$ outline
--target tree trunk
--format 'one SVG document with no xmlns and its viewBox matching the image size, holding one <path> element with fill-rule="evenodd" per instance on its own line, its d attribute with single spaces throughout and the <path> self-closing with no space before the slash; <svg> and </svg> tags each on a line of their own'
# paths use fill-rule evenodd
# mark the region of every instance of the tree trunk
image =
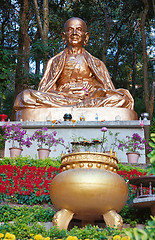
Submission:
<svg viewBox="0 0 155 240">
<path fill-rule="evenodd" d="M 119 59 L 120 54 L 121 50 L 121 43 L 122 42 L 118 41 L 118 46 L 114 61 L 114 69 L 112 77 L 112 81 L 114 85 L 115 87 L 116 85 L 116 80 L 118 71 Z"/>
<path fill-rule="evenodd" d="M 113 24 L 113 22 L 110 14 L 109 11 L 107 2 L 105 0 L 104 6 L 102 6 L 102 4 L 100 0 L 98 0 L 98 3 L 100 8 L 104 15 L 105 21 L 105 39 L 103 49 L 102 56 L 102 60 L 106 65 L 106 60 L 107 50 L 109 46 L 110 38 L 110 34 Z"/>
<path fill-rule="evenodd" d="M 48 1 L 49 0 L 44 0 L 43 4 L 43 8 L 44 20 L 43 28 L 44 38 L 47 45 L 48 38 L 49 28 L 49 17 L 47 16 L 49 16 Z"/>
<path fill-rule="evenodd" d="M 48 0 L 44 0 L 43 3 L 43 17 L 44 21 L 42 26 L 42 24 L 40 15 L 38 5 L 37 0 L 33 0 L 34 2 L 35 10 L 38 26 L 39 31 L 40 33 L 43 44 L 45 44 L 47 47 L 48 42 L 47 44 L 48 39 L 49 27 L 49 19 L 48 14 L 49 16 Z M 44 69 L 47 63 L 47 59 L 48 53 L 45 54 L 45 59 L 43 59 L 43 63 L 44 67 Z"/>
<path fill-rule="evenodd" d="M 24 0 L 21 5 L 20 12 L 20 22 L 19 37 L 18 42 L 19 44 L 17 58 L 17 63 L 15 79 L 15 98 L 23 89 L 28 88 L 28 81 L 29 65 L 30 47 L 30 38 L 28 34 L 28 31 L 29 21 L 27 18 L 27 17 L 29 10 L 29 4 L 28 0 Z"/>
<path fill-rule="evenodd" d="M 21 92 L 24 75 L 23 72 L 23 54 L 24 42 L 23 35 L 21 30 L 21 26 L 19 30 L 18 46 L 17 61 L 16 71 L 15 78 L 15 99 L 18 94 L 19 93 Z"/>
<path fill-rule="evenodd" d="M 146 17 L 149 9 L 149 7 L 148 0 L 143 0 L 144 5 L 144 9 L 142 14 L 141 23 L 141 32 L 142 40 L 143 58 L 143 68 L 144 86 L 144 92 L 145 102 L 146 112 L 150 113 L 149 114 L 150 119 L 152 122 L 153 113 L 154 95 L 154 87 L 152 83 L 152 88 L 150 92 L 149 89 L 150 91 L 149 87 L 150 87 L 148 79 L 148 72 L 147 55 L 146 37 L 145 28 Z M 147 141 L 149 138 L 149 127 L 145 127 L 145 137 Z M 149 163 L 149 159 L 147 158 L 146 157 L 146 162 Z"/>
<path fill-rule="evenodd" d="M 40 60 L 36 59 L 36 65 L 35 74 L 38 74 L 39 76 L 40 70 Z"/>
<path fill-rule="evenodd" d="M 148 76 L 148 72 L 147 55 L 146 37 L 145 28 L 146 17 L 149 9 L 149 7 L 148 0 L 143 0 L 144 5 L 144 9 L 142 14 L 141 23 L 141 32 L 142 40 L 143 58 L 143 68 L 144 86 L 144 92 L 145 102 L 146 112 L 148 112 L 150 117 L 150 120 L 152 120 L 153 115 L 153 111 L 154 93 L 153 85 L 152 83 L 152 88 L 150 92 L 151 83 L 149 86 Z"/>
<path fill-rule="evenodd" d="M 132 65 L 133 70 L 132 73 L 132 95 L 134 99 L 135 97 L 135 92 L 136 78 L 136 61 L 137 57 L 136 59 L 136 53 L 134 52 L 133 60 Z"/>
</svg>

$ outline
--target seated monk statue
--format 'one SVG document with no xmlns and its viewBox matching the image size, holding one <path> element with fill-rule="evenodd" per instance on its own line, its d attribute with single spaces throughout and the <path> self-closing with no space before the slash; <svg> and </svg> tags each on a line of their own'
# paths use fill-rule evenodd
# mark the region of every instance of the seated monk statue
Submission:
<svg viewBox="0 0 155 240">
<path fill-rule="evenodd" d="M 104 63 L 90 54 L 82 47 L 86 45 L 89 38 L 89 35 L 86 24 L 82 19 L 74 17 L 67 20 L 64 26 L 64 31 L 62 34 L 62 38 L 64 43 L 67 47 L 61 52 L 48 61 L 45 72 L 39 84 L 38 90 L 27 89 L 20 93 L 17 97 L 14 104 L 14 110 L 17 111 L 26 108 L 44 108 L 75 107 L 79 108 L 84 107 L 108 107 L 127 108 L 133 110 L 134 102 L 132 97 L 128 90 L 122 89 L 115 89 L 107 69 Z"/>
</svg>

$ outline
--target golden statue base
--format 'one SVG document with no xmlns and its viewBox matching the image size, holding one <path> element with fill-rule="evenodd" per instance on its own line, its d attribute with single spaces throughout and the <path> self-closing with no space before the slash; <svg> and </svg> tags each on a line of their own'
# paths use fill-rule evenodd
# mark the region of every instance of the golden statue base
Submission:
<svg viewBox="0 0 155 240">
<path fill-rule="evenodd" d="M 126 203 L 128 193 L 128 189 L 126 184 L 123 178 L 119 176 L 116 172 L 118 168 L 117 164 L 118 160 L 115 156 L 104 153 L 90 152 L 78 152 L 70 154 L 64 155 L 62 158 L 62 165 L 61 163 L 62 172 L 59 174 L 52 180 L 50 188 L 50 194 L 51 200 L 53 204 L 59 211 L 55 215 L 53 219 L 53 224 L 57 226 L 61 229 L 67 229 L 70 222 L 73 218 L 82 220 L 82 226 L 87 222 L 93 224 L 95 220 L 99 220 L 104 219 L 107 226 L 113 227 L 117 228 L 122 229 L 123 223 L 122 217 L 117 213 L 122 209 Z"/>
<path fill-rule="evenodd" d="M 85 118 L 86 121 L 95 121 L 95 117 L 97 113 L 99 121 L 103 120 L 110 121 L 120 120 L 121 121 L 136 120 L 138 119 L 137 114 L 135 111 L 125 108 L 106 107 L 102 107 L 82 108 L 64 107 L 62 108 L 38 108 L 34 109 L 30 108 L 25 108 L 21 110 L 16 111 L 15 114 L 15 121 L 21 121 L 19 120 L 26 121 L 38 121 L 59 120 L 63 120 L 63 117 L 65 113 L 69 113 L 72 115 L 72 119 L 79 120 L 81 115 L 83 114 Z"/>
</svg>

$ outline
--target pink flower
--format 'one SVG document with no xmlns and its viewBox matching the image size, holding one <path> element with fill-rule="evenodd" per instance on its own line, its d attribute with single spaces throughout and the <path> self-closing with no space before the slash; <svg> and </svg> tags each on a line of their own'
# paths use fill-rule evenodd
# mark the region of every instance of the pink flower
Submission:
<svg viewBox="0 0 155 240">
<path fill-rule="evenodd" d="M 101 130 L 102 132 L 106 132 L 108 129 L 106 127 L 102 127 Z"/>
<path fill-rule="evenodd" d="M 143 127 L 144 125 L 143 120 L 139 120 L 140 126 Z"/>
</svg>

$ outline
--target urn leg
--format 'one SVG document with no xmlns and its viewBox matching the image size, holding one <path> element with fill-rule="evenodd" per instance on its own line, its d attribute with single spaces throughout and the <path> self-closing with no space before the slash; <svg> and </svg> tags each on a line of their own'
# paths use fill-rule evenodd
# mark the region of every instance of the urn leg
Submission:
<svg viewBox="0 0 155 240">
<path fill-rule="evenodd" d="M 123 221 L 121 216 L 114 210 L 111 210 L 103 214 L 104 222 L 105 220 L 106 225 L 111 227 L 120 229 L 121 230 L 123 226 Z"/>
<path fill-rule="evenodd" d="M 59 211 L 54 215 L 53 219 L 52 223 L 53 221 L 53 225 L 59 227 L 61 229 L 65 229 L 67 230 L 69 224 L 73 217 L 74 213 L 73 213 L 70 211 L 66 209 L 63 209 Z"/>
</svg>

